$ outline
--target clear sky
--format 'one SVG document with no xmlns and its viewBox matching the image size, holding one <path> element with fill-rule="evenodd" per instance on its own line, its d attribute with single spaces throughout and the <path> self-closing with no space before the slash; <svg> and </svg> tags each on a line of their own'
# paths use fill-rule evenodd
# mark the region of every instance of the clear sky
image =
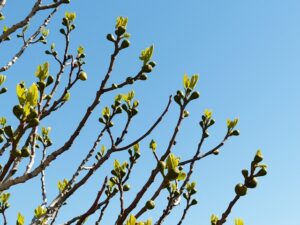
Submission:
<svg viewBox="0 0 300 225">
<path fill-rule="evenodd" d="M 166 105 L 168 97 L 182 87 L 182 77 L 185 72 L 189 74 L 200 73 L 198 88 L 201 98 L 188 107 L 191 115 L 184 123 L 174 152 L 186 159 L 195 150 L 200 134 L 198 123 L 201 118 L 201 113 L 207 108 L 213 110 L 216 123 L 210 131 L 211 137 L 205 146 L 204 151 L 220 141 L 226 130 L 226 118 L 239 117 L 240 121 L 238 127 L 242 134 L 238 137 L 230 139 L 219 155 L 208 158 L 199 163 L 193 177 L 198 183 L 197 197 L 199 204 L 191 209 L 184 224 L 209 224 L 210 215 L 214 213 L 220 215 L 234 196 L 234 185 L 242 180 L 241 169 L 248 167 L 257 149 L 261 148 L 269 168 L 268 176 L 260 178 L 258 188 L 249 191 L 247 196 L 239 201 L 228 220 L 228 224 L 232 224 L 235 217 L 243 218 L 246 225 L 281 224 L 300 225 L 296 217 L 299 213 L 300 189 L 299 160 L 300 94 L 299 90 L 300 56 L 300 2 L 296 0 L 250 1 L 225 0 L 219 1 L 188 0 L 184 1 L 164 0 L 143 1 L 139 0 L 107 1 L 90 0 L 86 1 L 73 0 L 70 5 L 62 7 L 51 23 L 50 30 L 49 43 L 55 42 L 58 47 L 62 45 L 62 38 L 58 31 L 64 11 L 75 11 L 77 15 L 76 23 L 77 27 L 71 39 L 74 52 L 79 44 L 85 46 L 87 56 L 85 69 L 90 79 L 75 88 L 70 101 L 62 110 L 43 123 L 44 126 L 51 126 L 54 145 L 49 151 L 53 151 L 64 142 L 83 114 L 86 107 L 91 101 L 107 66 L 112 46 L 105 38 L 106 34 L 113 31 L 115 18 L 121 15 L 129 18 L 128 32 L 132 34 L 130 48 L 122 52 L 113 75 L 114 82 L 121 81 L 130 74 L 134 74 L 139 68 L 140 64 L 138 58 L 140 51 L 151 44 L 155 45 L 154 60 L 158 63 L 149 80 L 124 89 L 121 93 L 134 89 L 140 102 L 140 112 L 127 136 L 131 140 L 149 127 Z M 47 170 L 47 186 L 50 202 L 57 193 L 56 182 L 65 178 L 69 178 L 81 156 L 87 151 L 100 128 L 100 124 L 96 122 L 103 107 L 112 101 L 116 92 L 104 99 L 73 148 Z M 6 73 L 9 92 L 0 96 L 1 108 L 1 116 L 6 116 L 13 125 L 17 121 L 10 115 L 12 106 L 18 102 L 14 90 L 17 81 L 24 80 L 29 84 L 33 82 L 36 65 L 50 59 L 42 53 L 47 47 L 42 44 L 29 49 L 13 68 Z M 133 175 L 137 180 L 130 180 L 131 186 L 139 187 L 154 163 L 148 148 L 149 141 L 153 138 L 158 142 L 158 154 L 166 147 L 178 113 L 178 108 L 174 103 L 167 117 L 155 132 L 143 144 L 142 157 Z M 12 188 L 11 207 L 8 211 L 9 222 L 13 225 L 18 210 L 25 214 L 28 223 L 34 209 L 41 201 L 39 177 L 27 183 Z M 112 165 L 111 160 L 104 169 L 98 171 L 85 188 L 72 198 L 59 216 L 58 222 L 62 222 L 87 208 L 93 200 L 97 190 Z M 33 1 L 22 3 L 8 1 L 4 13 L 7 18 L 2 24 L 10 25 L 23 17 L 28 11 Z M 0 63 L 6 62 L 17 48 L 17 42 L 1 44 Z M 165 203 L 164 197 L 157 201 L 157 209 L 146 214 L 145 218 L 151 217 L 155 221 Z M 112 224 L 117 213 L 115 201 L 108 210 L 104 224 Z M 164 224 L 171 225 L 177 223 L 182 208 L 178 207 Z M 32 23 L 38 22 L 46 15 L 42 13 Z M 131 199 L 136 188 L 125 197 Z M 125 154 L 118 157 L 124 161 Z M 94 217 L 86 224 L 92 224 Z M 52 69 L 55 74 L 55 65 Z"/>
</svg>

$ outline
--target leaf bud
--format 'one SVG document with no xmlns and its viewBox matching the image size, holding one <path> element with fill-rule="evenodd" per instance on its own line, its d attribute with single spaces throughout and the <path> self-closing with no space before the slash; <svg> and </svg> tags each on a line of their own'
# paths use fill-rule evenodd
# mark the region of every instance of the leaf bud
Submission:
<svg viewBox="0 0 300 225">
<path fill-rule="evenodd" d="M 155 202 L 152 200 L 150 200 L 146 202 L 146 208 L 149 210 L 151 210 L 155 208 Z"/>
<path fill-rule="evenodd" d="M 120 49 L 124 49 L 129 47 L 130 45 L 130 41 L 126 39 L 122 41 L 124 42 L 121 43 Z"/>
<path fill-rule="evenodd" d="M 87 73 L 83 71 L 81 71 L 78 76 L 78 78 L 82 81 L 88 80 L 87 79 Z"/>
<path fill-rule="evenodd" d="M 116 41 L 114 36 L 111 34 L 107 34 L 107 37 L 106 35 L 107 40 L 112 41 L 110 42 L 115 42 Z"/>
<path fill-rule="evenodd" d="M 235 193 L 239 196 L 245 196 L 247 193 L 247 187 L 244 185 L 240 183 L 241 184 L 237 184 L 235 188 Z"/>
</svg>

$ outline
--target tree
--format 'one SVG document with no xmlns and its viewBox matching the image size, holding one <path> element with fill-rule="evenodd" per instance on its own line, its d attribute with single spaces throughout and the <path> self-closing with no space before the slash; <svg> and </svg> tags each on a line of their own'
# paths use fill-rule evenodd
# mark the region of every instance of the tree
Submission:
<svg viewBox="0 0 300 225">
<path fill-rule="evenodd" d="M 80 45 L 75 54 L 71 53 L 70 45 L 71 35 L 75 29 L 76 14 L 72 12 L 66 12 L 62 20 L 62 27 L 60 31 L 64 41 L 63 55 L 59 54 L 54 43 L 44 52 L 52 62 L 46 62 L 38 65 L 32 85 L 27 85 L 22 81 L 16 85 L 17 104 L 12 107 L 13 116 L 8 119 L 0 117 L 1 168 L 0 175 L 0 211 L 3 217 L 4 224 L 7 224 L 6 212 L 10 207 L 9 201 L 11 187 L 22 188 L 22 184 L 32 179 L 41 179 L 41 189 L 42 199 L 41 204 L 37 206 L 32 215 L 26 215 L 26 219 L 20 212 L 16 219 L 18 225 L 27 224 L 56 224 L 56 219 L 60 211 L 70 198 L 78 193 L 79 189 L 84 187 L 97 170 L 109 163 L 112 156 L 117 157 L 123 152 L 128 152 L 127 161 L 114 160 L 110 174 L 105 174 L 94 198 L 89 208 L 83 209 L 82 213 L 66 220 L 65 224 L 101 223 L 103 217 L 107 215 L 106 210 L 112 201 L 119 201 L 119 208 L 115 215 L 117 225 L 152 224 L 152 220 L 140 220 L 144 213 L 148 216 L 155 207 L 155 202 L 163 193 L 167 193 L 167 197 L 164 210 L 153 224 L 161 224 L 180 203 L 185 205 L 181 218 L 177 224 L 182 224 L 190 208 L 198 203 L 195 197 L 197 191 L 196 182 L 192 180 L 195 164 L 209 156 L 217 155 L 227 140 L 240 134 L 237 129 L 238 119 L 227 120 L 227 128 L 223 140 L 207 151 L 203 152 L 202 148 L 209 135 L 209 128 L 215 124 L 211 110 L 205 110 L 199 122 L 201 134 L 199 142 L 192 157 L 187 159 L 184 154 L 176 156 L 173 151 L 180 128 L 185 119 L 189 117 L 188 106 L 199 98 L 200 94 L 196 90 L 198 75 L 189 76 L 185 74 L 183 78 L 183 89 L 177 91 L 175 95 L 170 97 L 165 107 L 153 124 L 132 141 L 127 142 L 126 137 L 131 125 L 138 113 L 139 101 L 135 99 L 135 91 L 130 91 L 125 94 L 121 94 L 121 88 L 146 80 L 156 65 L 152 58 L 154 51 L 154 45 L 145 48 L 140 55 L 141 65 L 136 75 L 125 78 L 123 82 L 109 85 L 109 81 L 113 80 L 112 73 L 118 55 L 130 46 L 130 35 L 127 31 L 128 18 L 119 16 L 116 21 L 114 33 L 108 34 L 106 38 L 113 46 L 113 50 L 107 70 L 93 99 L 72 133 L 68 135 L 63 145 L 53 149 L 54 142 L 51 138 L 51 127 L 44 127 L 45 121 L 69 102 L 73 88 L 81 82 L 87 80 L 88 76 L 84 69 L 85 65 L 85 49 Z M 61 5 L 69 3 L 68 0 L 55 1 L 45 5 L 41 0 L 37 0 L 29 13 L 24 19 L 9 27 L 5 26 L 0 38 L 1 45 L 12 39 L 14 34 L 22 41 L 21 49 L 15 54 L 9 62 L 0 68 L 1 72 L 8 71 L 20 58 L 28 47 L 40 43 L 47 44 L 47 38 L 49 31 L 46 27 Z M 99 122 L 102 127 L 94 142 L 71 176 L 58 182 L 58 193 L 56 197 L 48 202 L 45 182 L 46 178 L 46 169 L 54 165 L 55 160 L 64 156 L 66 152 L 74 148 L 75 142 L 96 108 L 103 107 Z M 152 153 L 155 164 L 151 171 L 147 171 L 143 184 L 138 184 L 138 192 L 130 193 L 133 197 L 125 203 L 125 196 L 132 191 L 130 186 L 137 185 L 131 175 L 143 152 L 140 148 L 140 144 L 144 142 L 164 119 L 170 107 L 179 107 L 179 114 L 167 147 L 162 150 L 153 138 L 149 144 L 149 149 Z M 250 168 L 242 170 L 243 181 L 235 186 L 235 195 L 221 216 L 211 215 L 211 225 L 220 225 L 224 224 L 233 207 L 239 199 L 247 194 L 247 190 L 257 187 L 257 178 L 267 174 L 266 165 L 261 164 L 263 157 L 259 149 L 250 164 Z M 44 21 L 32 34 L 28 34 L 29 21 L 40 11 L 52 10 Z M 100 104 L 104 95 L 112 92 L 117 94 L 110 106 L 104 107 Z M 5 85 L 6 75 L 0 75 L 0 97 L 8 91 Z M 49 67 L 57 62 L 58 70 L 55 77 Z M 124 121 L 124 126 L 119 125 L 117 130 L 113 130 L 116 121 Z M 88 217 L 94 214 L 98 215 L 97 221 L 89 221 Z M 108 139 L 110 144 L 106 146 L 102 145 L 103 139 Z M 236 219 L 234 224 L 239 225 L 243 224 L 242 219 Z M 4 8 L 6 1 L 2 1 L 0 5 Z M 146 201 L 144 196 L 151 196 Z M 1 20 L 5 15 L 0 14 Z M 18 124 L 13 128 L 12 123 Z"/>
</svg>

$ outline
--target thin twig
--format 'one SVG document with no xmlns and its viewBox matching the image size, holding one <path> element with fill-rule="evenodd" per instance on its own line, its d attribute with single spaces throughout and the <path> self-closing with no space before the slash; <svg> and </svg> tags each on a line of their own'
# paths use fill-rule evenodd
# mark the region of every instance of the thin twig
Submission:
<svg viewBox="0 0 300 225">
<path fill-rule="evenodd" d="M 39 35 L 42 28 L 47 26 L 49 23 L 54 14 L 57 12 L 58 8 L 55 8 L 48 16 L 45 20 L 42 25 L 40 25 L 38 29 L 24 42 L 22 47 L 21 48 L 12 58 L 6 65 L 0 68 L 0 72 L 3 72 L 8 70 L 11 66 L 15 64 L 18 59 L 20 58 L 32 41 L 33 40 Z"/>
</svg>

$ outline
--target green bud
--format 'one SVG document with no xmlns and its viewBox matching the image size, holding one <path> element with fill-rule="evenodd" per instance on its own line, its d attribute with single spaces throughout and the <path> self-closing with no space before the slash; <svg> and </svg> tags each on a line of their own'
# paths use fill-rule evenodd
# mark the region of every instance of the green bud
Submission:
<svg viewBox="0 0 300 225">
<path fill-rule="evenodd" d="M 23 111 L 23 107 L 19 105 L 15 105 L 13 108 L 13 112 L 15 116 L 19 119 L 20 119 L 21 115 L 22 117 Z"/>
<path fill-rule="evenodd" d="M 35 109 L 31 108 L 30 107 L 30 112 L 28 116 L 29 119 L 33 119 L 37 117 L 38 115 L 38 113 Z"/>
<path fill-rule="evenodd" d="M 22 151 L 16 149 L 12 151 L 11 154 L 13 157 L 20 157 L 22 153 L 20 152 Z"/>
<path fill-rule="evenodd" d="M 125 184 L 123 187 L 123 189 L 125 192 L 130 190 L 130 185 L 129 184 Z"/>
<path fill-rule="evenodd" d="M 212 118 L 209 122 L 208 126 L 213 126 L 211 125 L 215 124 L 215 120 L 213 119 Z"/>
<path fill-rule="evenodd" d="M 122 41 L 124 42 L 121 43 L 120 49 L 124 49 L 129 47 L 130 45 L 130 41 L 126 39 Z"/>
<path fill-rule="evenodd" d="M 244 169 L 241 171 L 244 178 L 246 179 L 247 178 L 249 173 L 247 169 Z"/>
<path fill-rule="evenodd" d="M 177 190 L 174 192 L 174 196 L 178 197 L 179 195 L 180 197 L 180 192 L 181 191 Z"/>
<path fill-rule="evenodd" d="M 150 73 L 152 70 L 153 69 L 151 65 L 149 64 L 147 64 L 142 67 L 142 71 L 146 73 Z"/>
<path fill-rule="evenodd" d="M 132 109 L 131 113 L 132 111 L 132 116 L 135 116 L 138 112 L 139 111 L 135 108 L 133 109 Z"/>
<path fill-rule="evenodd" d="M 155 202 L 152 200 L 150 200 L 146 202 L 146 205 L 145 205 L 148 210 L 151 210 L 155 208 Z"/>
<path fill-rule="evenodd" d="M 26 157 L 30 156 L 31 153 L 29 148 L 28 147 L 24 147 L 23 149 L 22 147 L 21 154 L 22 157 Z"/>
<path fill-rule="evenodd" d="M 190 193 L 192 194 L 190 195 L 192 195 L 196 193 L 197 193 L 197 189 L 193 188 Z"/>
<path fill-rule="evenodd" d="M 60 33 L 65 35 L 66 34 L 64 29 L 62 28 L 58 31 L 60 31 Z"/>
<path fill-rule="evenodd" d="M 4 89 L 3 87 L 0 91 L 0 94 L 2 94 L 8 91 L 8 89 L 4 87 Z"/>
<path fill-rule="evenodd" d="M 235 193 L 239 196 L 245 196 L 247 193 L 247 187 L 244 185 L 240 183 L 241 184 L 237 184 L 235 188 Z"/>
<path fill-rule="evenodd" d="M 176 95 L 174 97 L 175 102 L 180 105 L 181 105 L 181 100 L 180 96 Z"/>
<path fill-rule="evenodd" d="M 28 124 L 29 127 L 35 127 L 39 125 L 39 119 L 37 118 L 33 118 L 35 119 L 30 120 Z"/>
<path fill-rule="evenodd" d="M 189 99 L 190 100 L 194 100 L 200 97 L 200 93 L 195 91 L 195 92 L 192 93 Z"/>
<path fill-rule="evenodd" d="M 134 83 L 134 79 L 132 77 L 128 77 L 127 76 L 126 81 L 128 84 L 133 84 Z"/>
<path fill-rule="evenodd" d="M 114 113 L 118 114 L 122 113 L 122 111 L 121 107 L 117 107 L 116 110 L 116 112 Z"/>
<path fill-rule="evenodd" d="M 187 193 L 183 193 L 183 197 L 186 199 L 188 199 L 188 194 Z"/>
<path fill-rule="evenodd" d="M 78 76 L 78 78 L 82 81 L 88 80 L 87 79 L 87 73 L 83 71 L 81 71 Z"/>
<path fill-rule="evenodd" d="M 219 149 L 217 149 L 213 151 L 213 153 L 214 155 L 218 155 L 220 153 Z"/>
<path fill-rule="evenodd" d="M 257 173 L 255 176 L 258 177 L 267 175 L 267 171 L 266 168 L 261 168 Z"/>
<path fill-rule="evenodd" d="M 4 140 L 3 136 L 1 134 L 0 136 L 0 142 L 1 144 Z"/>
<path fill-rule="evenodd" d="M 114 188 L 112 194 L 116 194 L 118 191 L 118 189 L 116 188 Z"/>
<path fill-rule="evenodd" d="M 210 137 L 209 136 L 209 134 L 207 130 L 205 130 L 203 136 L 204 134 L 204 138 Z"/>
<path fill-rule="evenodd" d="M 142 73 L 139 78 L 141 80 L 147 80 L 148 77 L 147 76 L 145 73 Z"/>
<path fill-rule="evenodd" d="M 261 151 L 259 150 L 258 150 L 255 156 L 253 161 L 255 162 L 253 163 L 258 163 L 262 161 L 263 160 L 263 156 Z"/>
<path fill-rule="evenodd" d="M 178 96 L 182 98 L 184 98 L 184 95 L 182 91 L 178 90 L 177 93 Z"/>
<path fill-rule="evenodd" d="M 230 136 L 239 136 L 240 134 L 241 133 L 237 130 L 232 130 L 234 131 L 230 132 Z"/>
<path fill-rule="evenodd" d="M 185 110 L 184 109 L 183 115 L 184 117 L 188 117 L 189 115 L 189 111 Z"/>
<path fill-rule="evenodd" d="M 115 30 L 115 34 L 119 36 L 121 36 L 126 32 L 126 28 L 122 26 L 120 26 Z"/>
<path fill-rule="evenodd" d="M 150 65 L 154 68 L 156 66 L 156 62 L 152 61 L 148 63 L 150 64 L 148 65 Z"/>
<path fill-rule="evenodd" d="M 10 138 L 13 138 L 13 134 L 14 136 L 13 131 L 13 130 L 11 126 L 6 126 L 5 128 L 4 126 L 4 131 L 6 135 Z"/>
<path fill-rule="evenodd" d="M 54 81 L 54 80 L 53 76 L 49 75 L 51 76 L 48 76 L 47 80 L 46 85 L 47 86 L 51 85 Z"/>
<path fill-rule="evenodd" d="M 109 34 L 106 36 L 107 40 L 108 40 L 112 42 L 115 42 L 116 41 L 114 36 L 111 34 Z"/>
<path fill-rule="evenodd" d="M 194 198 L 191 202 L 191 206 L 194 205 L 198 204 L 198 201 L 195 199 Z"/>
<path fill-rule="evenodd" d="M 159 161 L 158 166 L 159 169 L 162 174 L 164 174 L 164 171 L 166 167 L 166 163 L 163 161 Z"/>
<path fill-rule="evenodd" d="M 255 188 L 256 187 L 258 182 L 256 178 L 255 177 L 250 180 L 247 179 L 245 185 L 249 188 Z"/>
</svg>

